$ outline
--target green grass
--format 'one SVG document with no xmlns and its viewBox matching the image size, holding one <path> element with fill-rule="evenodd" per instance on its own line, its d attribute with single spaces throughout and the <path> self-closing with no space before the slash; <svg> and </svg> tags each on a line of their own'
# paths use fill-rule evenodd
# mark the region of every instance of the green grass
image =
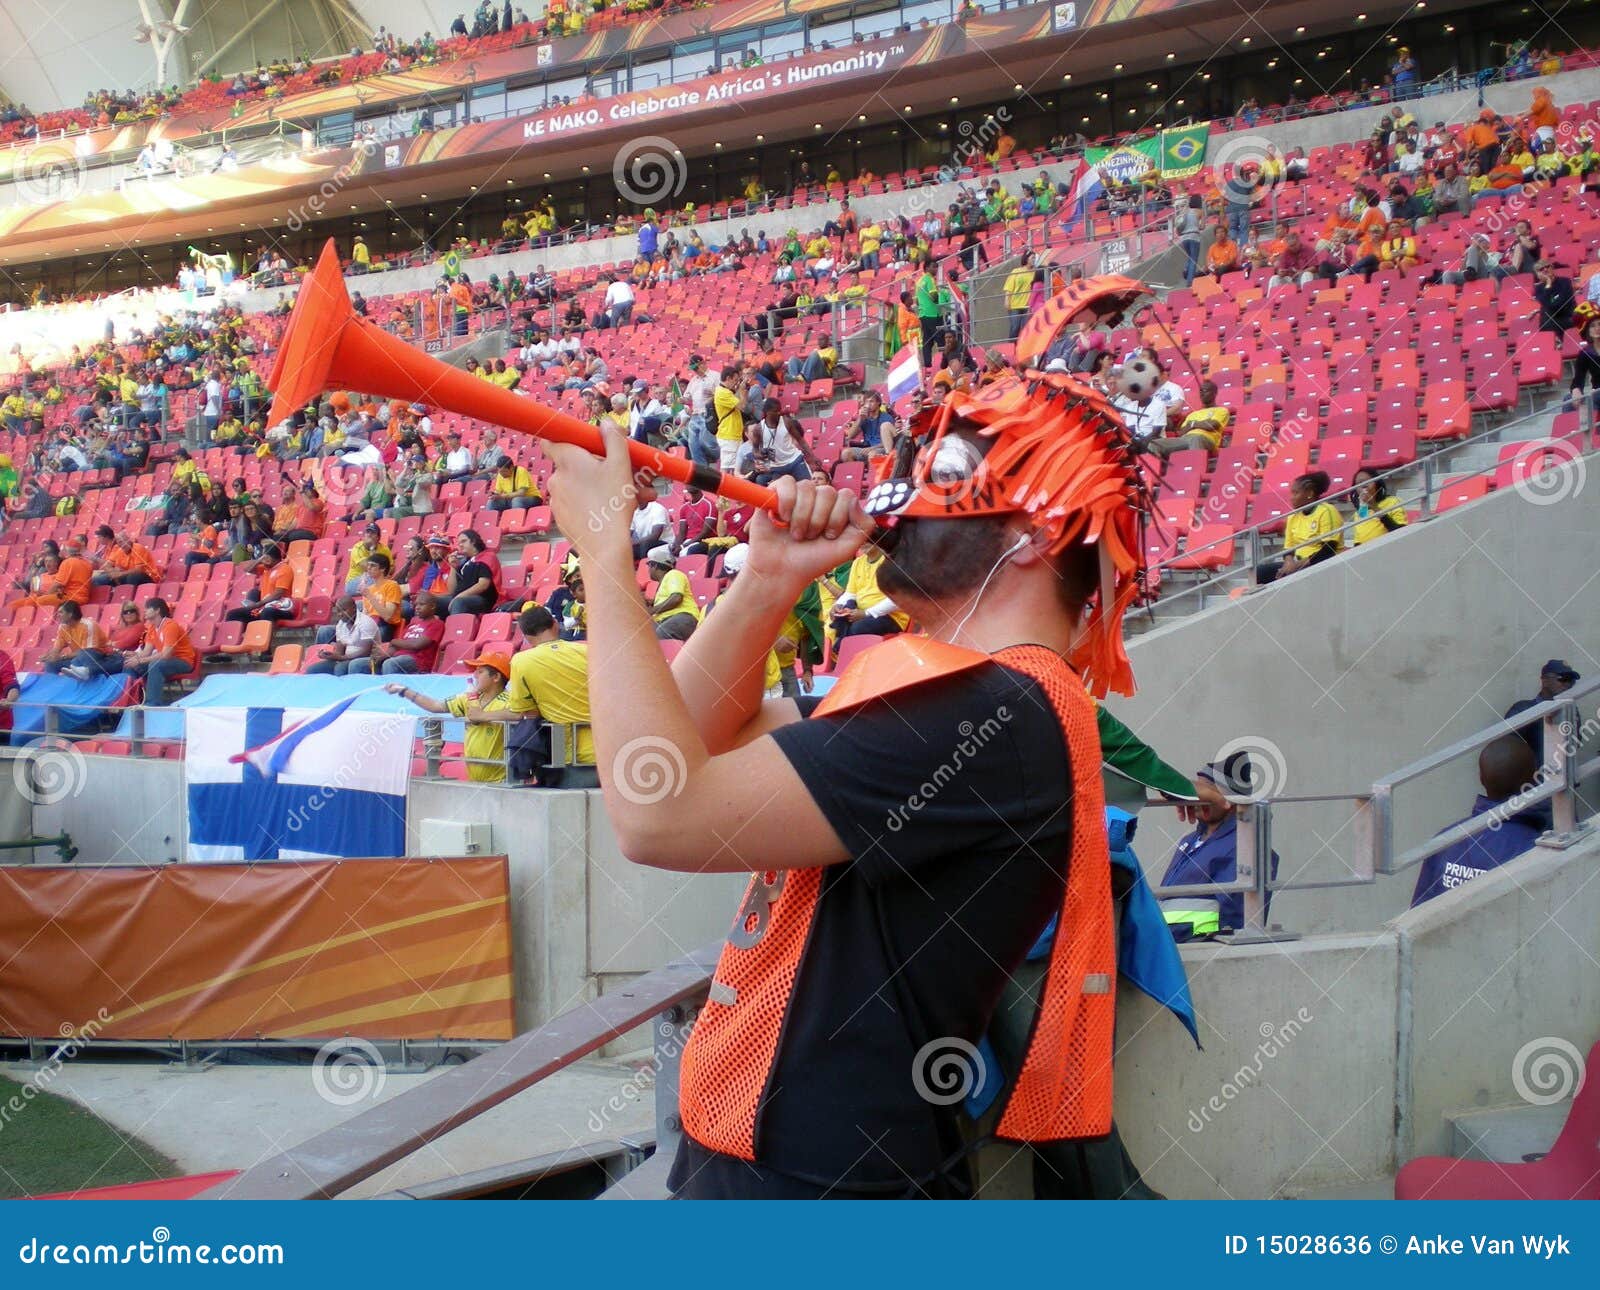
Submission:
<svg viewBox="0 0 1600 1290">
<path fill-rule="evenodd" d="M 174 1176 L 183 1172 L 175 1163 L 138 1139 L 127 1137 L 79 1104 L 43 1090 L 25 1099 L 21 1083 L 0 1074 L 0 1199 L 115 1185 Z"/>
</svg>

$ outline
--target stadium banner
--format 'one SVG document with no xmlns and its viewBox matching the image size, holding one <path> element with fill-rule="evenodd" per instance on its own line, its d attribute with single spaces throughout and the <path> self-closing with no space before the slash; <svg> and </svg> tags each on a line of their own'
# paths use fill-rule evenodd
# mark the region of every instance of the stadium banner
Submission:
<svg viewBox="0 0 1600 1290">
<path fill-rule="evenodd" d="M 1155 170 L 1165 179 L 1189 178 L 1202 168 L 1206 156 L 1210 127 L 1209 122 L 1190 127 L 1162 131 L 1152 137 L 1113 147 L 1090 147 L 1086 152 L 1087 160 L 1109 179 L 1124 183 L 1136 181 Z"/>
<path fill-rule="evenodd" d="M 713 24 L 702 11 L 687 10 L 593 32 L 543 41 L 531 37 L 505 49 L 273 97 L 181 109 L 169 115 L 114 124 L 0 151 L 0 180 L 18 171 L 38 176 L 43 169 L 65 171 L 96 156 L 137 151 L 149 140 L 167 139 L 179 142 L 219 131 L 278 126 L 288 118 L 298 122 L 430 96 L 437 98 L 470 83 L 485 84 L 558 68 L 573 68 L 591 60 L 609 60 L 656 47 L 668 48 L 709 36 Z M 963 32 L 969 45 L 992 48 L 1184 8 L 1201 0 L 1080 0 L 1072 4 L 1043 4 L 977 14 L 958 29 L 948 24 L 902 33 L 899 39 L 920 39 L 945 31 Z M 719 5 L 715 25 L 720 32 L 787 19 L 807 12 L 838 8 L 838 0 L 746 0 Z"/>
<path fill-rule="evenodd" d="M 514 1034 L 508 862 L 501 856 L 451 859 L 382 859 L 164 866 L 2 866 L 0 874 L 0 1035 L 24 1038 L 178 1040 L 470 1039 L 503 1040 Z"/>
</svg>

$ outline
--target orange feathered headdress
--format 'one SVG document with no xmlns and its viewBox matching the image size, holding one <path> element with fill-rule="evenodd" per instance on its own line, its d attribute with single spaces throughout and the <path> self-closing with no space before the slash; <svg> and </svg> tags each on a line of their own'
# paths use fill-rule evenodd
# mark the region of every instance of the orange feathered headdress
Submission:
<svg viewBox="0 0 1600 1290">
<path fill-rule="evenodd" d="M 1130 695 L 1134 692 L 1132 670 L 1122 643 L 1121 619 L 1141 586 L 1143 567 L 1142 523 L 1150 507 L 1129 435 L 1118 412 L 1101 395 L 1067 376 L 1030 372 L 1027 376 L 999 381 L 970 394 L 951 394 L 943 405 L 919 413 L 911 428 L 917 454 L 909 472 L 896 473 L 895 458 L 883 458 L 865 509 L 879 518 L 957 519 L 1008 514 L 1024 514 L 1047 539 L 1047 550 L 1053 555 L 1075 543 L 1098 548 L 1102 584 L 1089 622 L 1069 660 L 1099 698 L 1111 690 Z M 986 454 L 978 452 L 968 440 L 947 435 L 954 420 L 991 442 Z"/>
</svg>

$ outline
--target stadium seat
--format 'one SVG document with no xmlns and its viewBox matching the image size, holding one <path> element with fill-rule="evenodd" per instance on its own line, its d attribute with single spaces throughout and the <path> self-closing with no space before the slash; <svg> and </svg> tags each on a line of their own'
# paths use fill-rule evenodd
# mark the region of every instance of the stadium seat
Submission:
<svg viewBox="0 0 1600 1290">
<path fill-rule="evenodd" d="M 275 647 L 267 675 L 278 675 L 295 674 L 301 670 L 305 647 L 298 643 L 284 643 Z"/>
<path fill-rule="evenodd" d="M 1217 570 L 1231 565 L 1234 559 L 1234 527 L 1230 524 L 1202 523 L 1188 533 L 1182 554 L 1169 561 L 1169 568 L 1187 571 Z"/>
<path fill-rule="evenodd" d="M 241 640 L 236 644 L 219 646 L 220 652 L 231 656 L 264 656 L 271 650 L 273 625 L 270 621 L 258 620 L 244 624 Z"/>
<path fill-rule="evenodd" d="M 840 641 L 833 656 L 831 670 L 836 673 L 843 671 L 855 657 L 882 642 L 886 638 L 876 635 L 848 636 Z"/>
<path fill-rule="evenodd" d="M 1447 485 L 1440 491 L 1434 508 L 1436 513 L 1442 513 L 1455 507 L 1487 495 L 1492 486 L 1492 480 L 1483 476 L 1474 476 L 1457 480 Z"/>
<path fill-rule="evenodd" d="M 1403 1164 L 1395 1178 L 1394 1195 L 1399 1200 L 1600 1200 L 1600 1042 L 1588 1052 L 1585 1071 L 1578 1079 L 1570 1110 L 1550 1152 L 1525 1164 L 1448 1157 L 1420 1157 Z"/>
</svg>

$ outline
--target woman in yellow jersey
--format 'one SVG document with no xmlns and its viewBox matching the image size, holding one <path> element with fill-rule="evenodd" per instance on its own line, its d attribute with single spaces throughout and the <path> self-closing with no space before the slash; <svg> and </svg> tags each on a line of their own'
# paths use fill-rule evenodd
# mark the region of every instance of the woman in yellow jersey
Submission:
<svg viewBox="0 0 1600 1290">
<path fill-rule="evenodd" d="M 1321 500 L 1332 482 L 1326 472 L 1314 471 L 1297 477 L 1291 485 L 1290 500 L 1295 509 L 1286 519 L 1284 533 L 1284 553 L 1279 559 L 1266 562 L 1257 568 L 1257 583 L 1275 581 L 1301 569 L 1328 559 L 1341 550 L 1343 521 L 1339 511 L 1331 504 Z"/>
<path fill-rule="evenodd" d="M 511 672 L 510 658 L 503 653 L 487 653 L 482 656 L 465 660 L 464 666 L 473 669 L 473 688 L 442 703 L 401 684 L 392 683 L 383 687 L 390 693 L 397 694 L 429 713 L 466 718 L 463 755 L 467 762 L 467 779 L 481 783 L 503 783 L 505 779 L 505 723 L 498 719 L 485 719 L 483 715 L 508 710 L 509 702 L 506 686 Z"/>
<path fill-rule="evenodd" d="M 1390 494 L 1385 481 L 1369 468 L 1362 468 L 1353 476 L 1357 500 L 1356 521 L 1352 533 L 1352 543 L 1358 546 L 1405 526 L 1408 522 L 1406 511 L 1397 498 Z"/>
</svg>

